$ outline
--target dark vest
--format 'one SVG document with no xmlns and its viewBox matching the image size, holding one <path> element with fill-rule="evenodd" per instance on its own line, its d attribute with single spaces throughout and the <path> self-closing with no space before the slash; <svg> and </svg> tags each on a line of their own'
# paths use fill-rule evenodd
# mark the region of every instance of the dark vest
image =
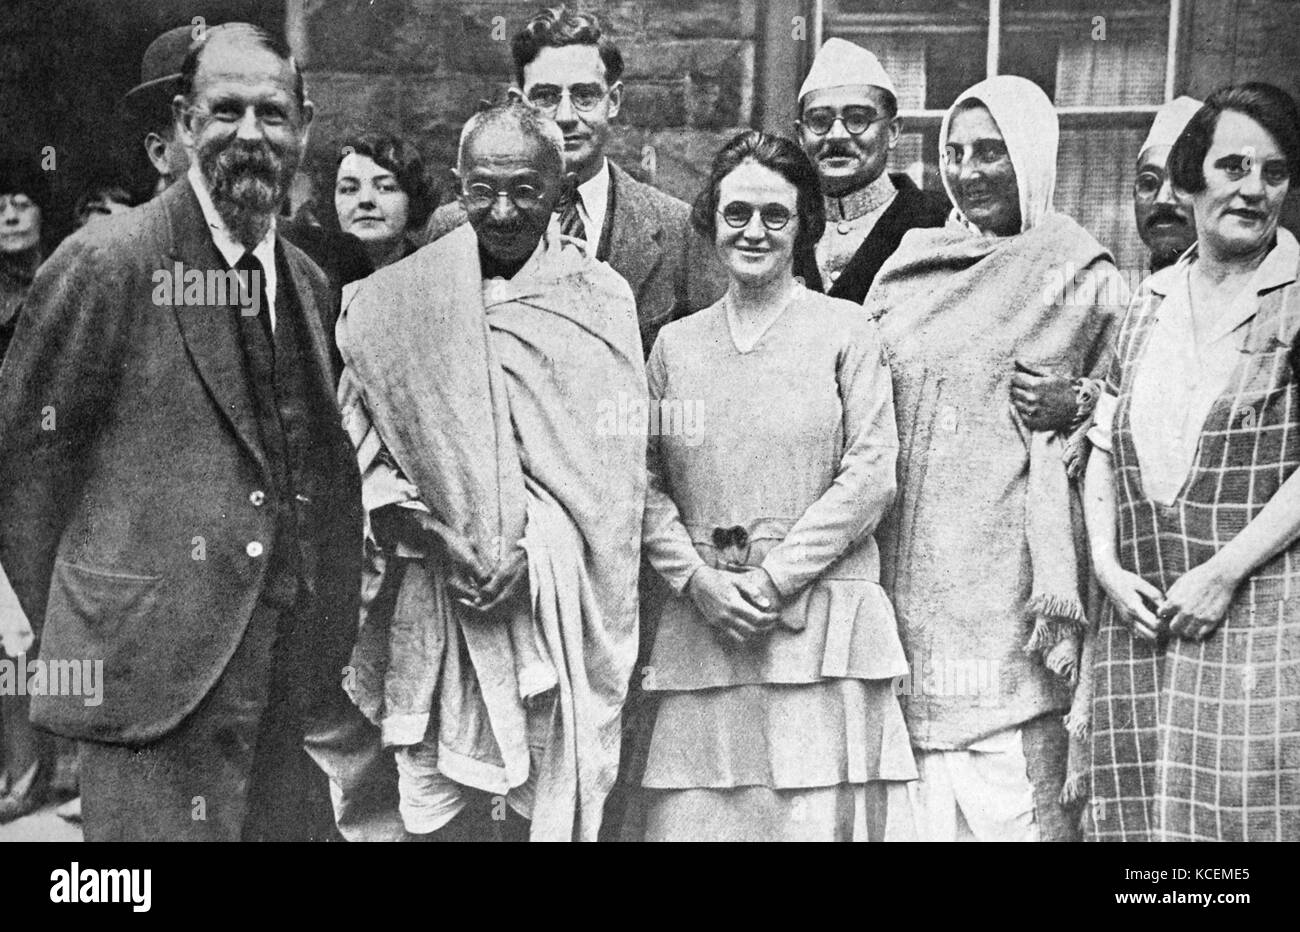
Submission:
<svg viewBox="0 0 1300 932">
<path fill-rule="evenodd" d="M 301 595 L 311 595 L 315 585 L 315 572 L 318 561 L 307 519 L 317 485 L 312 467 L 314 416 L 309 400 L 308 373 L 301 360 L 311 349 L 290 273 L 278 244 L 276 248 L 277 280 L 274 347 L 259 317 L 240 315 L 239 326 L 244 358 L 262 445 L 271 468 L 272 487 L 262 491 L 266 500 L 260 507 L 272 509 L 276 520 L 275 536 L 269 548 L 269 564 L 261 598 L 266 604 L 284 611 L 293 607 Z"/>
</svg>

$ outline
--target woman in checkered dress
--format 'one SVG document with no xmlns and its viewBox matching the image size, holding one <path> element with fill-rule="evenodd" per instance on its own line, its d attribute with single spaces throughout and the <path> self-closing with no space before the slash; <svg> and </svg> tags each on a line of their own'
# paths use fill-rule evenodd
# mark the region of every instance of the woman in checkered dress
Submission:
<svg viewBox="0 0 1300 932">
<path fill-rule="evenodd" d="M 1198 240 L 1174 265 L 1152 276 L 1135 299 L 1120 333 L 1112 381 L 1119 398 L 1100 407 L 1086 482 L 1087 511 L 1097 578 L 1110 599 L 1097 646 L 1092 739 L 1092 836 L 1104 840 L 1300 840 L 1300 475 L 1300 387 L 1295 346 L 1300 325 L 1300 243 L 1277 224 L 1282 204 L 1300 168 L 1300 114 L 1288 94 L 1266 83 L 1226 87 L 1212 94 L 1178 139 L 1168 161 L 1173 186 L 1194 208 Z"/>
</svg>

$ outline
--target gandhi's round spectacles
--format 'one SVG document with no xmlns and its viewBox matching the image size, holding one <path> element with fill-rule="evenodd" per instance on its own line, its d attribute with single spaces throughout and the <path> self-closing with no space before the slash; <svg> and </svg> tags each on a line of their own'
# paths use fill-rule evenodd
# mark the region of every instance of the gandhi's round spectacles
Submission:
<svg viewBox="0 0 1300 932">
<path fill-rule="evenodd" d="M 772 231 L 779 231 L 788 224 L 792 216 L 791 211 L 783 205 L 772 203 L 758 208 L 748 203 L 732 201 L 719 210 L 727 226 L 738 229 L 747 227 L 756 209 L 764 227 Z"/>
<path fill-rule="evenodd" d="M 491 185 L 481 182 L 468 185 L 463 190 L 463 198 L 467 209 L 476 210 L 488 208 L 503 195 L 519 210 L 531 210 L 541 205 L 545 192 L 537 186 L 526 184 L 518 184 L 506 189 L 497 189 Z"/>
<path fill-rule="evenodd" d="M 843 124 L 845 131 L 851 135 L 857 135 L 866 131 L 871 126 L 885 117 L 869 106 L 852 106 L 843 108 L 839 113 L 828 107 L 815 108 L 805 111 L 800 124 L 815 135 L 822 136 L 830 132 L 835 122 L 839 121 Z"/>
</svg>

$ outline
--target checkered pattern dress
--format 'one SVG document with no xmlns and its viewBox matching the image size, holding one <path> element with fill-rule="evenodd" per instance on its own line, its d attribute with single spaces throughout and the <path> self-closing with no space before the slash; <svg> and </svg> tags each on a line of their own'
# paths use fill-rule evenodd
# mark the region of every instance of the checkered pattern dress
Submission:
<svg viewBox="0 0 1300 932">
<path fill-rule="evenodd" d="M 1300 840 L 1300 546 L 1298 542 L 1259 568 L 1240 586 L 1224 623 L 1201 644 L 1174 637 L 1159 646 L 1134 638 L 1108 607 L 1098 640 L 1093 707 L 1093 837 L 1104 840 Z M 1165 592 L 1184 572 L 1206 561 L 1251 522 L 1300 463 L 1300 390 L 1287 355 L 1300 324 L 1300 285 L 1294 282 L 1262 295 L 1228 388 L 1215 402 L 1203 426 L 1193 467 L 1175 501 L 1166 507 L 1145 497 L 1131 430 L 1132 378 L 1163 296 L 1151 292 L 1131 310 L 1121 330 L 1112 381 L 1121 389 L 1112 434 L 1121 563 Z"/>
</svg>

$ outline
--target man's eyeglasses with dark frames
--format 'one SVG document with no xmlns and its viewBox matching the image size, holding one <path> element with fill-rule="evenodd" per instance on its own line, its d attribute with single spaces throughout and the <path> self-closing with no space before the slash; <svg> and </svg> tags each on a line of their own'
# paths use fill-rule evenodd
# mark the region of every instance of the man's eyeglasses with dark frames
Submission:
<svg viewBox="0 0 1300 932">
<path fill-rule="evenodd" d="M 846 132 L 852 135 L 860 135 L 872 125 L 886 117 L 871 107 L 863 106 L 849 106 L 837 113 L 834 109 L 827 107 L 819 107 L 805 111 L 800 122 L 802 126 L 814 135 L 823 136 L 830 132 L 836 120 L 841 122 Z"/>
</svg>

